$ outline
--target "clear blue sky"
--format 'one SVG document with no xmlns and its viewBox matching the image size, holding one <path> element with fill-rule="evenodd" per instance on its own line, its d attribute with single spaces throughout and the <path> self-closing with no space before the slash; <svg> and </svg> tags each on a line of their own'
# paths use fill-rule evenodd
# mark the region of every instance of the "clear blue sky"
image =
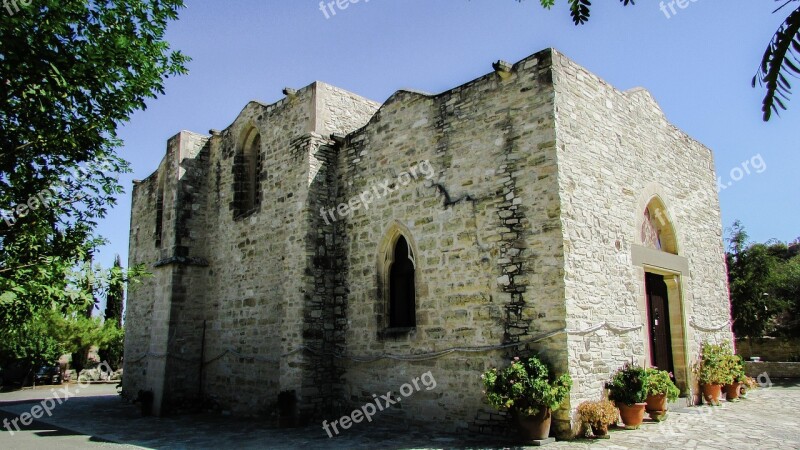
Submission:
<svg viewBox="0 0 800 450">
<path fill-rule="evenodd" d="M 720 193 L 724 226 L 741 219 L 753 240 L 792 240 L 800 236 L 800 145 L 797 138 L 800 121 L 800 95 L 794 95 L 790 111 L 766 124 L 761 121 L 760 102 L 764 91 L 749 86 L 767 42 L 785 15 L 772 15 L 773 2 L 698 0 L 668 19 L 655 1 L 624 8 L 617 0 L 594 1 L 592 20 L 582 27 L 572 26 L 565 0 L 559 0 L 552 11 L 543 10 L 535 0 L 373 0 L 352 5 L 326 20 L 317 0 L 245 0 L 227 1 L 189 0 L 178 21 L 171 24 L 166 39 L 192 58 L 189 75 L 167 80 L 165 94 L 120 129 L 125 145 L 120 154 L 132 163 L 134 173 L 121 180 L 127 191 L 97 231 L 110 240 L 96 261 L 110 266 L 115 252 L 127 260 L 131 180 L 148 177 L 163 157 L 167 139 L 182 129 L 204 133 L 227 127 L 251 98 L 269 103 L 280 100 L 283 87 L 299 88 L 319 79 L 377 101 L 385 101 L 396 89 L 411 88 L 434 93 L 447 90 L 491 71 L 491 63 L 499 58 L 513 63 L 548 46 L 556 48 L 623 91 L 640 85 L 651 91 L 671 122 L 715 151 L 717 173 L 730 182 L 730 171 L 760 154 L 767 167 L 763 173 L 749 174 Z"/>
</svg>

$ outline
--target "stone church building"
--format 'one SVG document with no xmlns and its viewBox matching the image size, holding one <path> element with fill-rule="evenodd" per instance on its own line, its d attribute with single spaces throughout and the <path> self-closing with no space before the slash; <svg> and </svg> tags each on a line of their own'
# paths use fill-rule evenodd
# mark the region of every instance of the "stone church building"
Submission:
<svg viewBox="0 0 800 450">
<path fill-rule="evenodd" d="M 129 265 L 146 264 L 154 275 L 128 295 L 124 390 L 129 395 L 151 390 L 154 413 L 163 414 L 201 404 L 243 415 L 272 417 L 284 424 L 331 421 L 390 392 L 395 403 L 375 415 L 374 420 L 407 421 L 455 431 L 496 432 L 505 418 L 484 403 L 480 374 L 490 367 L 506 365 L 509 357 L 539 352 L 559 371 L 571 374 L 575 386 L 553 425 L 561 437 L 574 433 L 578 422 L 575 409 L 582 400 L 600 398 L 609 374 L 630 360 L 672 371 L 686 396 L 698 392 L 690 370 L 701 342 L 732 339 L 717 182 L 711 151 L 669 123 L 651 95 L 642 88 L 621 92 L 555 50 L 544 50 L 515 64 L 497 62 L 487 75 L 437 95 L 401 90 L 381 104 L 318 81 L 299 90 L 285 89 L 285 98 L 271 105 L 251 101 L 228 128 L 205 135 L 184 131 L 171 138 L 157 171 L 133 188 Z M 436 387 L 401 391 L 428 372 Z"/>
</svg>

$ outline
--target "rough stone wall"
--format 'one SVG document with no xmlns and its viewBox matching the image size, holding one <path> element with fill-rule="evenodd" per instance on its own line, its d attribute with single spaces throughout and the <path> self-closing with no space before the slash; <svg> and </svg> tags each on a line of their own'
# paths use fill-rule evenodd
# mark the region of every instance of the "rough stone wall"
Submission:
<svg viewBox="0 0 800 450">
<path fill-rule="evenodd" d="M 737 338 L 736 343 L 737 354 L 741 355 L 745 359 L 752 357 L 760 357 L 761 361 L 782 362 L 800 362 L 800 338 L 794 337 L 764 337 L 762 338 Z"/>
<path fill-rule="evenodd" d="M 195 159 L 206 142 L 206 137 L 188 132 L 182 132 L 168 140 L 167 153 L 158 170 L 146 180 L 135 184 L 132 201 L 131 245 L 129 265 L 144 263 L 151 267 L 153 276 L 145 279 L 143 285 L 129 291 L 126 319 L 126 369 L 129 374 L 125 379 L 124 389 L 127 395 L 136 396 L 139 390 L 152 390 L 156 401 L 156 412 L 161 412 L 160 405 L 163 399 L 175 403 L 186 397 L 187 391 L 198 387 L 196 373 L 178 369 L 184 359 L 194 358 L 195 364 L 199 364 L 199 337 L 193 332 L 196 319 L 191 309 L 185 310 L 183 306 L 190 288 L 202 289 L 203 278 L 185 266 L 194 235 L 202 230 L 192 216 L 197 180 L 186 169 L 195 165 Z"/>
<path fill-rule="evenodd" d="M 154 271 L 153 276 L 143 279 L 141 284 L 128 291 L 125 313 L 125 369 L 126 375 L 123 380 L 123 387 L 126 395 L 134 396 L 141 390 L 146 389 L 147 364 L 146 355 L 150 350 L 150 340 L 153 330 L 152 325 L 157 322 L 153 316 L 156 299 L 164 295 L 161 287 L 166 285 L 167 279 L 162 279 L 163 271 Z M 129 246 L 129 267 L 141 263 L 152 263 L 161 259 L 160 246 L 156 246 L 157 220 L 157 209 L 158 197 L 164 194 L 159 188 L 159 181 L 165 174 L 166 157 L 161 163 L 158 170 L 145 180 L 134 182 L 132 193 L 132 207 Z"/>
<path fill-rule="evenodd" d="M 171 410 L 194 406 L 201 392 L 200 385 L 202 364 L 203 328 L 203 301 L 198 301 L 206 290 L 207 268 L 203 245 L 207 239 L 205 225 L 205 206 L 206 194 L 203 184 L 206 177 L 208 137 L 184 131 L 177 136 L 180 141 L 174 174 L 176 181 L 170 202 L 164 202 L 174 220 L 165 223 L 165 228 L 172 237 L 162 240 L 162 245 L 166 245 L 167 254 L 155 264 L 155 270 L 167 270 L 171 277 L 168 295 L 170 303 L 169 328 L 165 377 L 164 400 Z"/>
<path fill-rule="evenodd" d="M 154 390 L 158 413 L 163 400 L 166 410 L 179 408 L 184 401 L 204 399 L 221 408 L 247 414 L 282 415 L 284 420 L 295 421 L 301 416 L 320 415 L 321 409 L 330 409 L 335 396 L 332 359 L 304 351 L 304 346 L 324 348 L 327 339 L 313 328 L 332 309 L 333 283 L 327 283 L 336 269 L 324 261 L 328 236 L 321 232 L 318 203 L 335 184 L 328 181 L 333 142 L 314 131 L 320 129 L 328 135 L 364 125 L 377 107 L 372 102 L 317 82 L 270 106 L 251 101 L 230 127 L 207 138 L 184 131 L 169 142 L 168 153 L 158 172 L 134 189 L 130 264 L 145 263 L 155 274 L 129 300 L 128 324 L 132 331 L 125 345 L 129 359 L 126 389 L 133 396 L 140 389 Z M 235 178 L 245 135 L 256 128 L 261 139 L 257 178 L 259 197 L 255 210 L 242 215 L 234 203 Z M 157 248 L 154 235 L 157 221 L 161 224 Z"/>
<path fill-rule="evenodd" d="M 315 121 L 315 132 L 321 135 L 339 134 L 344 135 L 352 132 L 364 126 L 381 105 L 376 102 L 366 99 L 343 89 L 318 81 L 314 85 L 316 106 Z"/>
<path fill-rule="evenodd" d="M 689 259 L 689 273 L 680 278 L 687 331 L 689 360 L 695 359 L 701 340 L 719 341 L 732 338 L 729 326 L 718 332 L 705 332 L 690 323 L 707 328 L 725 326 L 730 317 L 722 238 L 722 229 L 712 154 L 709 150 L 670 124 L 650 95 L 643 89 L 621 92 L 560 54 L 554 53 L 554 70 L 559 189 L 564 240 L 567 325 L 570 330 L 580 330 L 605 322 L 619 328 L 644 325 L 647 317 L 641 307 L 644 295 L 644 269 L 634 266 L 631 254 L 637 232 L 637 217 L 644 211 L 639 209 L 649 192 L 657 192 L 666 203 L 667 213 L 675 225 L 680 255 Z M 575 383 L 571 396 L 573 409 L 583 400 L 599 398 L 610 373 L 632 359 L 643 365 L 650 362 L 644 352 L 648 326 L 634 331 L 618 333 L 608 329 L 586 334 L 569 334 L 570 371 Z"/>
<path fill-rule="evenodd" d="M 779 379 L 784 378 L 800 379 L 800 362 L 759 362 L 745 361 L 745 370 L 747 375 L 756 379 L 762 388 L 767 388 L 772 387 L 771 383 Z"/>
<path fill-rule="evenodd" d="M 206 227 L 211 238 L 206 243 L 206 252 L 209 263 L 209 283 L 205 296 L 206 334 L 206 361 L 218 358 L 205 366 L 203 393 L 224 408 L 240 413 L 269 415 L 274 412 L 279 393 L 283 391 L 299 391 L 301 375 L 305 363 L 303 353 L 297 353 L 285 358 L 281 356 L 303 344 L 301 331 L 305 265 L 304 218 L 303 211 L 308 189 L 308 167 L 301 139 L 313 127 L 313 89 L 298 90 L 296 98 L 287 98 L 273 105 L 251 102 L 228 128 L 213 137 L 210 149 L 208 178 L 205 183 L 211 193 L 208 203 Z M 255 126 L 261 137 L 259 188 L 262 201 L 250 215 L 235 218 L 232 206 L 234 195 L 233 164 L 245 135 Z"/>
<path fill-rule="evenodd" d="M 272 105 L 251 102 L 228 128 L 207 137 L 184 132 L 172 139 L 158 171 L 133 188 L 130 264 L 147 263 L 155 274 L 128 297 L 125 390 L 154 389 L 158 405 L 196 396 L 240 414 L 280 415 L 285 420 L 322 417 L 332 420 L 389 392 L 398 400 L 400 387 L 430 372 L 437 387 L 418 390 L 374 418 L 439 424 L 444 428 L 496 433 L 507 425 L 505 414 L 495 412 L 483 400 L 480 373 L 493 366 L 504 366 L 511 356 L 539 351 L 558 371 L 571 373 L 575 385 L 566 409 L 556 414 L 556 434 L 571 434 L 575 407 L 584 399 L 599 397 L 610 372 L 632 358 L 645 362 L 646 330 L 617 333 L 604 329 L 579 335 L 573 332 L 605 321 L 619 327 L 643 325 L 644 269 L 633 265 L 632 253 L 643 196 L 659 193 L 674 223 L 681 256 L 690 264 L 680 283 L 691 359 L 702 340 L 731 339 L 730 330 L 705 332 L 730 318 L 716 186 L 711 152 L 670 125 L 645 91 L 622 93 L 557 53 L 547 50 L 435 97 L 401 90 L 382 106 L 319 81 Z M 381 269 L 391 236 L 407 235 L 416 263 L 416 327 L 412 330 L 389 330 Z M 238 216 L 234 203 L 235 166 L 244 138 L 254 128 L 261 134 L 256 210 Z M 372 201 L 348 214 L 367 192 Z"/>
<path fill-rule="evenodd" d="M 428 96 L 402 90 L 391 97 L 365 128 L 349 136 L 340 153 L 338 203 L 344 204 L 388 180 L 391 193 L 377 196 L 368 210 L 361 208 L 336 223 L 336 236 L 343 241 L 344 300 L 347 320 L 346 341 L 348 356 L 424 354 L 456 347 L 492 346 L 528 340 L 535 336 L 564 327 L 562 240 L 559 227 L 552 89 L 549 52 L 544 51 L 517 64 L 506 81 L 495 72 L 440 95 Z M 401 386 L 430 371 L 438 384 L 434 390 L 422 389 L 375 418 L 440 424 L 445 427 L 489 432 L 505 425 L 502 416 L 483 403 L 480 373 L 492 366 L 502 366 L 518 350 L 512 349 L 474 353 L 458 352 L 425 361 L 382 360 L 368 363 L 347 361 L 344 385 L 348 409 L 358 407 L 391 390 L 396 399 Z M 406 333 L 387 333 L 377 269 L 386 235 L 397 228 L 409 233 L 416 260 L 416 329 Z M 568 370 L 563 335 L 534 345 L 562 372 Z M 405 186 L 399 176 L 425 161 L 436 171 L 429 180 L 420 175 Z"/>
<path fill-rule="evenodd" d="M 336 286 L 341 284 L 338 280 L 341 276 L 336 256 L 339 243 L 332 224 L 322 219 L 318 211 L 335 200 L 336 152 L 333 141 L 313 133 L 308 139 L 310 167 L 314 175 L 309 188 L 309 206 L 307 212 L 308 227 L 307 246 L 311 259 L 309 266 L 313 282 L 305 292 L 305 312 L 302 330 L 306 345 L 314 351 L 307 354 L 310 363 L 304 377 L 302 395 L 306 404 L 312 404 L 317 416 L 336 409 L 341 397 L 341 380 L 342 367 L 332 355 L 343 352 L 342 327 L 346 319 L 337 297 Z"/>
</svg>

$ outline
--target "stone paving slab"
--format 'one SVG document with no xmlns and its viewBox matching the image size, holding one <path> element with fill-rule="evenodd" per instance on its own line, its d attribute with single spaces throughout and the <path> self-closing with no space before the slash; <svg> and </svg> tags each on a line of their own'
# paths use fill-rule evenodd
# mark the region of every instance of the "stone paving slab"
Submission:
<svg viewBox="0 0 800 450">
<path fill-rule="evenodd" d="M 113 387 L 93 386 L 54 409 L 52 417 L 43 417 L 41 421 L 91 438 L 87 442 L 104 440 L 145 448 L 162 449 L 227 448 L 246 449 L 253 448 L 306 449 L 327 448 L 378 449 L 441 448 L 519 448 L 511 442 L 484 437 L 436 433 L 417 428 L 411 429 L 392 425 L 360 423 L 331 440 L 320 426 L 280 430 L 267 428 L 262 421 L 203 414 L 166 418 L 140 417 L 136 407 L 122 402 L 115 394 Z M 639 430 L 611 430 L 609 440 L 588 440 L 562 441 L 543 447 L 553 449 L 767 449 L 800 449 L 800 384 L 783 384 L 751 392 L 748 399 L 715 407 L 680 408 L 673 411 L 664 423 L 644 423 Z M 29 412 L 38 400 L 50 395 L 50 391 L 45 388 L 34 391 L 22 391 L 0 394 L 0 409 L 13 415 Z M 0 428 L 0 448 L 27 448 L 12 436 Z M 45 434 L 40 448 L 60 446 L 57 434 L 51 437 Z"/>
</svg>

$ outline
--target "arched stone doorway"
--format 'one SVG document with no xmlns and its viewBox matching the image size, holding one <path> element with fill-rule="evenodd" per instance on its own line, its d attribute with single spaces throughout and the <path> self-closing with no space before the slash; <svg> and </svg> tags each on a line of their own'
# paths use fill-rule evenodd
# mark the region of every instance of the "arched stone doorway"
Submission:
<svg viewBox="0 0 800 450">
<path fill-rule="evenodd" d="M 687 325 L 682 281 L 682 277 L 688 276 L 688 260 L 679 254 L 680 249 L 677 231 L 669 210 L 661 196 L 651 192 L 637 207 L 637 225 L 635 243 L 632 247 L 632 257 L 641 285 L 639 300 L 639 308 L 644 326 L 645 358 L 644 364 L 650 367 L 655 367 L 672 372 L 676 383 L 683 393 L 689 393 L 691 376 L 688 358 L 686 329 Z"/>
</svg>

